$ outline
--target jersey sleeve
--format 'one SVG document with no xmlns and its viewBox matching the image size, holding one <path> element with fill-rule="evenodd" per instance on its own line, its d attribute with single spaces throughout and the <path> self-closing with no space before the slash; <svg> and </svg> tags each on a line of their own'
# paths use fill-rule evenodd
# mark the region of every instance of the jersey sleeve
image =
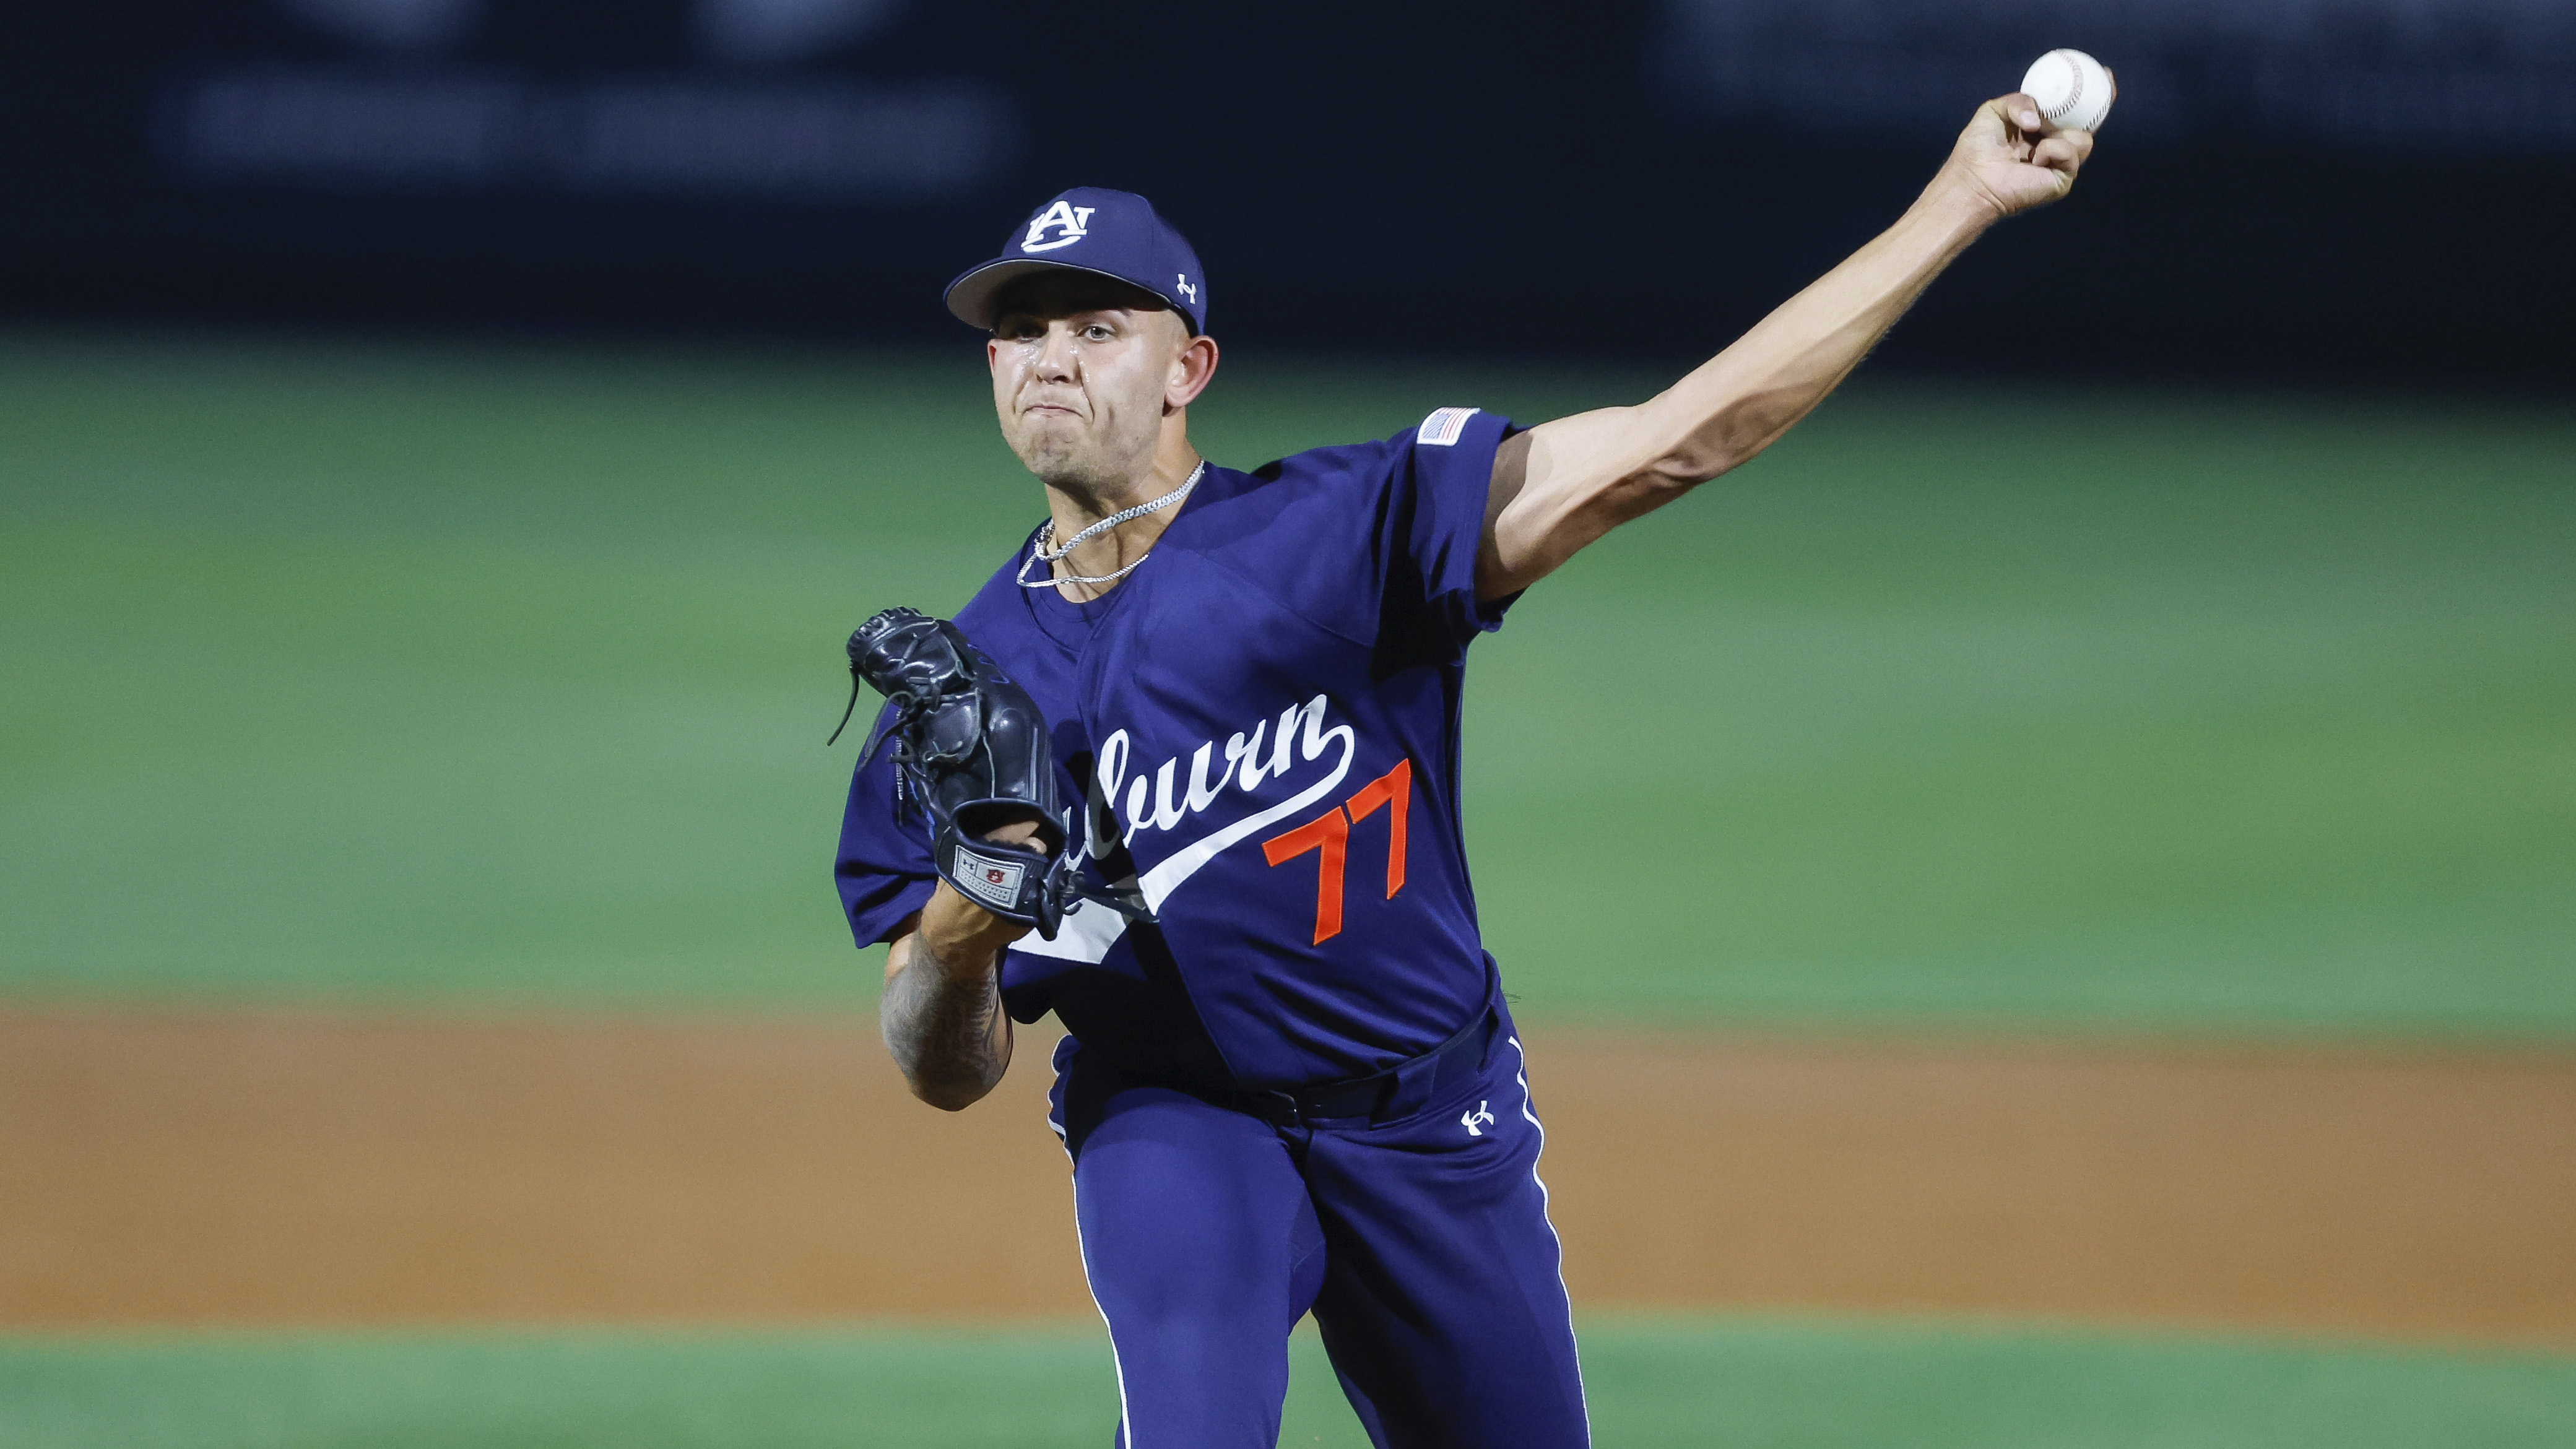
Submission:
<svg viewBox="0 0 2576 1449">
<path fill-rule="evenodd" d="M 928 822 L 918 808 L 900 817 L 896 797 L 898 767 L 890 757 L 882 756 L 855 769 L 844 817 L 835 866 L 836 885 L 856 943 L 863 948 L 888 939 L 901 922 L 926 904 L 933 893 L 936 877 L 931 854 Z M 891 705 L 880 711 L 876 724 L 881 727 Z"/>
<path fill-rule="evenodd" d="M 1301 616 L 1377 652 L 1380 667 L 1458 658 L 1475 635 L 1498 627 L 1513 598 L 1479 601 L 1474 577 L 1497 448 L 1514 429 L 1507 419 L 1472 408 L 1441 408 L 1416 425 L 1384 440 L 1314 449 L 1267 464 L 1250 475 L 1260 482 L 1242 509 L 1203 519 L 1197 546 L 1265 586 Z"/>
<path fill-rule="evenodd" d="M 1475 576 L 1497 449 L 1514 429 L 1506 419 L 1476 408 L 1439 408 L 1412 429 L 1389 440 L 1394 468 L 1382 517 L 1384 576 L 1382 633 L 1405 626 L 1404 613 L 1419 608 L 1421 625 L 1461 648 L 1477 633 L 1497 629 L 1516 594 L 1492 601 L 1478 600 Z"/>
</svg>

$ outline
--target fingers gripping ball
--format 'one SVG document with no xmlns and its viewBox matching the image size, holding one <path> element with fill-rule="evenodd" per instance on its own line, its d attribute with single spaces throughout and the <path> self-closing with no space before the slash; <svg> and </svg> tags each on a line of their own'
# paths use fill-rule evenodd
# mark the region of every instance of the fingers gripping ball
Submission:
<svg viewBox="0 0 2576 1449">
<path fill-rule="evenodd" d="M 850 636 L 847 647 L 853 678 L 883 694 L 895 708 L 861 757 L 863 767 L 882 750 L 891 754 L 900 773 L 900 799 L 921 804 L 932 822 L 934 867 L 954 888 L 993 914 L 1034 927 L 1051 941 L 1076 890 L 1047 725 L 1031 696 L 951 623 L 898 607 L 878 613 Z M 1034 847 L 987 841 L 987 833 L 1022 821 L 1035 824 Z"/>
<path fill-rule="evenodd" d="M 2075 49 L 2056 49 L 2042 56 L 2031 66 L 2022 81 L 2021 90 L 2035 101 L 2052 130 L 2097 130 L 2111 109 L 2114 91 L 2111 75 L 2094 57 Z"/>
</svg>

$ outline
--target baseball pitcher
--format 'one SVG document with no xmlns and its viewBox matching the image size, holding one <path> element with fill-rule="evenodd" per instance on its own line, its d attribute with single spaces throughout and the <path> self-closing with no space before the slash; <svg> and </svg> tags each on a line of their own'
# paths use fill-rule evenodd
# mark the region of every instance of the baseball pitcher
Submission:
<svg viewBox="0 0 2576 1449">
<path fill-rule="evenodd" d="M 885 1041 L 919 1097 L 954 1111 L 990 1093 L 1012 1061 L 1013 1024 L 1060 1018 L 1049 1119 L 1071 1159 L 1083 1263 L 1115 1351 L 1124 1449 L 1273 1446 L 1280 1426 L 1290 1328 L 1311 1310 L 1350 1401 L 1378 1446 L 1569 1449 L 1589 1443 L 1583 1390 L 1524 1054 L 1480 931 L 1461 829 L 1460 702 L 1467 646 L 1587 543 L 1749 460 L 1806 414 L 1854 367 L 1941 269 L 1998 219 L 2065 196 L 2093 143 L 2089 132 L 2051 130 L 2025 94 L 1982 106 L 1927 189 L 1893 226 L 1658 397 L 1529 426 L 1470 407 L 1443 407 L 1384 440 L 1326 447 L 1239 472 L 1197 454 L 1187 412 L 1218 371 L 1208 277 L 1189 244 L 1139 195 L 1079 187 L 1050 200 L 945 294 L 951 312 L 982 331 L 1002 434 L 1043 486 L 1047 514 L 952 622 L 889 609 L 850 639 L 853 675 L 884 695 L 849 794 L 836 877 L 858 943 L 891 942 L 881 1012 Z"/>
</svg>

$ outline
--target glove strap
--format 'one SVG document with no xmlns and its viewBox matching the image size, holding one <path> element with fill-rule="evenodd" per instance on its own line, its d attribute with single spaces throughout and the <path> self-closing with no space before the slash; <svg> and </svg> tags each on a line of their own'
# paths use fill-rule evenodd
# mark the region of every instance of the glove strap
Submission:
<svg viewBox="0 0 2576 1449">
<path fill-rule="evenodd" d="M 941 875 L 960 893 L 994 915 L 1036 927 L 1042 939 L 1052 940 L 1062 917 L 1065 889 L 1057 877 L 1064 872 L 1064 862 L 1029 848 L 961 837 L 951 825 L 941 824 L 934 843 L 934 858 Z"/>
</svg>

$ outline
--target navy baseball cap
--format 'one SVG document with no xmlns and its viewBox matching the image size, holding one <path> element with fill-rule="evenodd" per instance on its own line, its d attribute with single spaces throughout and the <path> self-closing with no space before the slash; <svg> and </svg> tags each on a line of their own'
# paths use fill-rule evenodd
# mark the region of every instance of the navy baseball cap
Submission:
<svg viewBox="0 0 2576 1449">
<path fill-rule="evenodd" d="M 967 270 L 950 283 L 944 295 L 950 312 L 969 324 L 988 331 L 996 324 L 995 298 L 1012 280 L 1048 269 L 1073 270 L 1111 277 L 1160 296 L 1181 314 L 1194 335 L 1205 332 L 1206 288 L 1194 250 L 1180 233 L 1163 220 L 1144 196 L 1104 188 L 1074 187 L 1037 209 L 1004 244 L 1002 256 Z"/>
</svg>

